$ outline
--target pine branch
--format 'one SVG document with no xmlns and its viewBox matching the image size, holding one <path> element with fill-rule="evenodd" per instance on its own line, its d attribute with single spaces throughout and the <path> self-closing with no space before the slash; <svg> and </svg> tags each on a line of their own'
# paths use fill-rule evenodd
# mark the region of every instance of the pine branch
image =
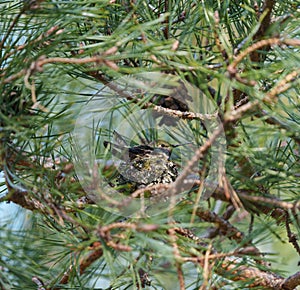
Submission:
<svg viewBox="0 0 300 290">
<path fill-rule="evenodd" d="M 246 2 L 222 2 L 169 1 L 145 4 L 132 1 L 111 1 L 107 3 L 96 1 L 29 1 L 26 5 L 8 0 L 0 6 L 0 26 L 2 33 L 0 45 L 0 162 L 4 177 L 1 202 L 13 202 L 30 211 L 31 220 L 22 231 L 13 231 L 1 225 L 3 244 L 0 250 L 1 288 L 40 289 L 54 289 L 86 287 L 97 287 L 107 278 L 111 289 L 135 287 L 142 290 L 148 286 L 167 288 L 168 279 L 179 284 L 168 288 L 191 289 L 196 286 L 201 289 L 238 288 L 293 289 L 300 285 L 299 272 L 284 278 L 282 265 L 269 265 L 269 253 L 262 252 L 259 246 L 273 236 L 292 245 L 295 254 L 300 255 L 299 241 L 296 234 L 299 227 L 298 172 L 299 150 L 298 117 L 299 107 L 297 101 L 299 78 L 299 12 L 293 3 L 265 0 L 261 7 Z M 168 138 L 178 141 L 187 139 L 182 128 L 189 128 L 197 146 L 184 148 L 178 178 L 172 183 L 146 184 L 123 195 L 108 174 L 118 174 L 117 166 L 102 149 L 102 137 L 109 141 L 117 121 L 126 119 L 135 109 L 154 111 L 157 115 L 175 117 L 183 127 L 168 128 Z M 80 160 L 70 149 L 69 135 L 76 119 L 80 118 L 78 106 L 107 98 L 99 92 L 111 91 L 123 101 L 108 108 L 100 102 L 89 113 L 107 114 L 109 120 L 95 125 L 95 146 L 92 139 L 82 146 L 90 149 L 96 161 Z M 177 102 L 173 91 L 167 95 L 158 91 L 169 87 L 166 81 L 159 88 L 152 77 L 144 84 L 157 89 L 153 96 L 142 87 L 132 91 L 119 84 L 117 79 L 148 72 L 161 72 L 160 77 L 174 77 L 180 86 L 188 81 L 201 94 L 183 94 L 183 102 Z M 227 147 L 216 162 L 210 156 L 225 129 Z M 155 141 L 159 134 L 132 124 L 132 131 L 142 139 Z M 144 202 L 146 198 L 164 209 L 159 215 L 150 215 Z M 216 163 L 220 174 L 210 183 L 206 179 L 211 161 Z M 210 133 L 205 127 L 205 122 L 220 119 L 220 126 Z M 118 216 L 123 209 L 134 209 L 140 218 Z M 88 171 L 87 181 L 76 168 L 78 162 Z M 207 108 L 210 114 L 205 114 L 206 99 L 215 104 L 215 109 Z M 147 148 L 154 153 L 164 151 L 149 143 Z M 274 260 L 280 260 L 280 253 L 273 253 Z M 281 21 L 276 25 L 273 14 Z"/>
</svg>

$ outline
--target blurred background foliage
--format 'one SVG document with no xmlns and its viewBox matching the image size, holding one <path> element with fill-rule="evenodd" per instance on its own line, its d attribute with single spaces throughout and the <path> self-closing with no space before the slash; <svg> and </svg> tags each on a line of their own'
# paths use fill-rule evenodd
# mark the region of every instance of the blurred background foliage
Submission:
<svg viewBox="0 0 300 290">
<path fill-rule="evenodd" d="M 176 0 L 172 1 L 83 0 L 79 1 L 30 0 L 22 1 L 2 0 L 0 6 L 0 133 L 1 206 L 0 289 L 184 289 L 179 280 L 184 277 L 185 289 L 267 289 L 259 284 L 252 286 L 253 279 L 237 279 L 234 271 L 221 272 L 223 259 L 213 259 L 206 270 L 203 263 L 180 262 L 174 252 L 174 234 L 170 233 L 170 215 L 165 213 L 141 219 L 127 219 L 103 209 L 100 204 L 84 202 L 85 193 L 73 168 L 74 157 L 70 148 L 73 141 L 71 135 L 81 108 L 95 97 L 110 82 L 132 74 L 148 72 L 158 72 L 173 75 L 197 88 L 213 102 L 222 121 L 236 109 L 248 103 L 258 102 L 258 106 L 244 113 L 233 122 L 224 122 L 227 143 L 226 154 L 226 175 L 230 184 L 241 200 L 244 208 L 237 209 L 232 206 L 232 200 L 215 195 L 206 202 L 201 202 L 198 208 L 215 214 L 232 225 L 244 236 L 234 240 L 214 218 L 205 220 L 203 212 L 193 217 L 198 187 L 177 204 L 172 213 L 172 221 L 178 229 L 176 244 L 183 257 L 204 257 L 206 253 L 231 253 L 252 244 L 265 254 L 255 258 L 244 252 L 235 262 L 238 270 L 241 265 L 279 274 L 286 278 L 298 270 L 299 250 L 297 242 L 289 243 L 289 229 L 299 239 L 300 164 L 299 159 L 300 90 L 299 81 L 300 56 L 299 51 L 299 21 L 300 7 L 298 1 L 211 1 Z M 131 112 L 133 106 L 141 108 L 152 100 L 153 95 L 125 99 L 111 108 L 110 122 L 105 129 L 105 137 L 112 137 L 114 126 L 113 116 L 123 108 Z M 207 130 L 196 120 L 182 120 L 193 132 L 198 147 L 207 141 Z M 281 39 L 280 44 L 271 42 L 245 54 L 234 73 L 228 67 L 236 58 L 260 40 Z M 120 226 L 109 231 L 115 244 L 110 244 L 107 236 L 101 234 L 101 228 L 116 224 Z M 167 137 L 175 145 L 184 138 L 174 128 Z M 244 195 L 267 198 L 271 203 L 247 200 Z M 275 96 L 269 103 L 265 98 L 276 89 Z M 296 43 L 285 43 L 283 39 L 294 39 Z M 257 259 L 263 259 L 271 264 L 258 263 Z M 12 203 L 18 204 L 18 210 L 11 209 Z M 143 226 L 158 226 L 147 231 Z M 199 162 L 199 171 L 206 163 Z M 295 206 L 282 207 L 284 202 Z M 103 152 L 102 142 L 97 150 Z M 176 110 L 184 110 L 177 104 Z M 122 228 L 122 223 L 131 226 Z"/>
</svg>

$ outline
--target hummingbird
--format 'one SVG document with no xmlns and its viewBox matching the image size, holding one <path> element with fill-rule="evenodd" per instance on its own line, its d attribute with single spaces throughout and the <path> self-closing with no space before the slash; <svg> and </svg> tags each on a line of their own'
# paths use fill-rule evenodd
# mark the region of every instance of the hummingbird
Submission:
<svg viewBox="0 0 300 290">
<path fill-rule="evenodd" d="M 125 187 L 125 191 L 133 192 L 139 188 L 161 183 L 170 183 L 175 181 L 178 175 L 178 165 L 170 159 L 171 157 L 172 149 L 181 145 L 172 145 L 165 141 L 161 140 L 155 141 L 148 144 L 144 144 L 132 146 L 128 146 L 127 143 L 121 135 L 114 131 L 114 135 L 117 143 L 115 143 L 104 141 L 104 146 L 110 149 L 113 155 L 122 161 L 118 167 L 118 175 L 116 181 L 116 185 L 121 188 Z"/>
</svg>

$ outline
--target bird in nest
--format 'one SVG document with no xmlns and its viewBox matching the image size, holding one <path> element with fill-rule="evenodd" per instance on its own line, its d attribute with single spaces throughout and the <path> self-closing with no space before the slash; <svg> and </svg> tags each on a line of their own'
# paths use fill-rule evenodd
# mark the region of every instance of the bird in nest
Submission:
<svg viewBox="0 0 300 290">
<path fill-rule="evenodd" d="M 104 146 L 110 150 L 113 156 L 114 156 L 121 160 L 120 164 L 118 167 L 114 186 L 117 186 L 120 191 L 132 193 L 134 191 L 140 188 L 162 183 L 165 184 L 174 182 L 178 175 L 178 165 L 171 160 L 172 149 L 181 145 L 172 145 L 165 141 L 161 140 L 139 145 L 129 146 L 122 136 L 116 132 L 114 132 L 116 143 L 113 143 L 108 141 L 104 141 Z"/>
</svg>

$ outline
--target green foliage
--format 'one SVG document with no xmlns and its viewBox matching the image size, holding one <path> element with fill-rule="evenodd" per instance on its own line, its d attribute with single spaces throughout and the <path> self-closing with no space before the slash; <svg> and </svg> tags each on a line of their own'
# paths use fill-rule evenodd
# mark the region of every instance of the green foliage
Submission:
<svg viewBox="0 0 300 290">
<path fill-rule="evenodd" d="M 13 202 L 26 210 L 28 222 L 15 229 L 9 227 L 10 220 L 1 221 L 0 289 L 294 289 L 285 279 L 295 272 L 296 261 L 292 261 L 288 271 L 279 263 L 285 257 L 275 244 L 290 243 L 289 254 L 299 258 L 300 207 L 299 116 L 299 75 L 300 71 L 299 6 L 298 1 L 202 1 L 184 0 L 169 1 L 39 0 L 17 1 L 7 0 L 0 3 L 0 166 L 4 179 L 1 190 L 1 203 Z M 107 180 L 117 167 L 113 156 L 103 145 L 103 141 L 114 141 L 114 132 L 127 120 L 132 129 L 124 130 L 129 138 L 128 147 L 142 143 L 151 144 L 161 138 L 173 145 L 186 144 L 174 149 L 171 158 L 179 164 L 182 173 L 189 169 L 180 185 L 192 183 L 187 191 L 185 187 L 173 208 L 162 198 L 157 204 L 166 210 L 150 217 L 140 212 L 140 218 L 130 216 L 125 218 L 120 212 L 111 210 L 99 201 L 99 195 L 113 208 L 121 200 L 129 212 L 144 203 L 140 195 L 120 197 L 114 187 L 102 186 L 101 171 Z M 83 116 L 81 109 L 88 105 L 90 114 L 103 115 L 105 119 L 91 124 L 92 135 L 82 135 L 82 142 L 78 144 L 74 130 Z M 213 120 L 215 113 L 223 127 L 224 138 L 213 140 L 213 133 L 219 128 Z M 144 190 L 146 194 L 167 193 L 171 183 Z M 217 168 L 219 175 L 204 186 L 202 180 L 211 176 L 210 168 Z M 174 87 L 184 94 L 183 103 L 171 97 Z M 206 187 L 213 186 L 212 196 L 207 200 L 201 199 Z M 170 125 L 163 117 L 177 116 L 176 126 Z M 143 111 L 148 129 L 142 127 L 138 113 Z M 189 84 L 189 93 L 180 91 L 182 83 Z M 138 85 L 130 83 L 132 74 L 142 82 Z M 217 150 L 225 147 L 219 158 L 214 159 Z M 139 73 L 150 76 L 150 86 Z M 94 158 L 101 165 L 95 169 Z M 81 150 L 89 153 L 80 157 Z M 196 155 L 197 163 L 190 163 Z M 221 165 L 224 156 L 227 164 Z"/>
</svg>

